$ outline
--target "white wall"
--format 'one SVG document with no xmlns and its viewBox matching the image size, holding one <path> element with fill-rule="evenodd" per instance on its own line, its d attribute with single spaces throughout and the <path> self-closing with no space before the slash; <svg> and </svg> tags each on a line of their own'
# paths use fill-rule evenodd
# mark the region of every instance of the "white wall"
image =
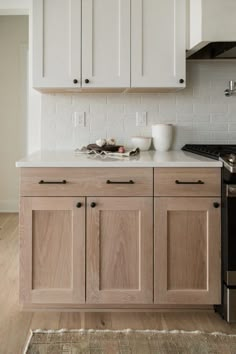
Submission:
<svg viewBox="0 0 236 354">
<path fill-rule="evenodd" d="M 27 135 L 27 152 L 28 154 L 40 149 L 41 147 L 41 94 L 37 91 L 32 88 L 32 46 L 33 48 L 32 41 L 32 10 L 31 1 L 30 1 L 29 14 L 29 65 L 28 69 L 29 73 L 28 101 L 28 112 Z"/>
<path fill-rule="evenodd" d="M 31 0 L 0 0 L 0 15 L 20 15 L 27 14 L 29 13 L 29 9 L 31 5 Z"/>
<path fill-rule="evenodd" d="M 26 96 L 27 92 L 27 67 L 28 45 L 28 16 L 0 16 L 0 64 L 1 62 L 0 71 L 0 211 L 14 211 L 18 209 L 18 191 L 19 179 L 18 175 L 19 171 L 15 167 L 15 161 L 26 153 L 26 143 L 27 137 L 26 133 L 27 117 L 27 100 Z"/>
<path fill-rule="evenodd" d="M 70 149 L 93 142 L 100 137 L 115 137 L 122 144 L 130 145 L 130 137 L 136 135 L 150 135 L 152 124 L 162 122 L 174 124 L 176 133 L 173 148 L 178 150 L 186 143 L 236 143 L 236 95 L 229 98 L 224 97 L 224 91 L 228 85 L 228 80 L 236 80 L 236 62 L 212 62 L 192 62 L 187 64 L 187 89 L 175 93 L 167 94 L 66 94 L 42 95 L 42 125 L 41 148 L 46 149 Z M 74 128 L 72 124 L 72 116 L 75 111 L 86 111 L 86 127 Z M 148 124 L 145 128 L 135 127 L 135 114 L 146 110 Z"/>
</svg>

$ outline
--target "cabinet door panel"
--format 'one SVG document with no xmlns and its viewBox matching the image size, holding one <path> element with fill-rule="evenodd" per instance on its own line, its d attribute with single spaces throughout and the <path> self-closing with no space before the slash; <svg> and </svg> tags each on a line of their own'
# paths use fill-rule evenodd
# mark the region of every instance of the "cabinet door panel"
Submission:
<svg viewBox="0 0 236 354">
<path fill-rule="evenodd" d="M 44 87 L 52 88 L 75 87 L 80 87 L 81 73 L 81 0 L 33 0 L 33 86 L 37 88 Z M 78 84 L 73 83 L 74 78 L 78 80 Z"/>
<path fill-rule="evenodd" d="M 186 5 L 185 0 L 131 0 L 131 87 L 157 87 L 161 88 L 176 87 L 185 87 L 185 84 L 180 84 L 178 80 L 185 79 L 185 21 Z"/>
<path fill-rule="evenodd" d="M 88 198 L 87 261 L 87 302 L 92 304 L 96 303 L 105 304 L 113 304 L 144 303 L 149 304 L 153 302 L 153 246 L 152 223 L 152 198 Z M 97 204 L 95 208 L 90 207 L 91 201 Z"/>
<path fill-rule="evenodd" d="M 21 212 L 20 219 L 21 249 L 20 271 L 21 282 L 20 297 L 23 304 L 64 303 L 85 303 L 85 208 L 76 208 L 76 204 L 80 201 L 84 204 L 84 198 L 43 198 L 45 197 L 30 198 L 26 197 L 21 199 Z"/>
<path fill-rule="evenodd" d="M 82 0 L 82 70 L 83 74 L 82 83 L 82 87 L 90 88 L 91 87 L 130 87 L 130 0 Z M 89 79 L 89 83 L 85 84 L 85 79 Z"/>
<path fill-rule="evenodd" d="M 155 198 L 155 217 L 154 222 L 155 226 L 154 241 L 154 299 L 155 303 L 166 304 L 220 304 L 220 209 L 214 208 L 213 203 L 221 201 L 217 198 Z"/>
</svg>

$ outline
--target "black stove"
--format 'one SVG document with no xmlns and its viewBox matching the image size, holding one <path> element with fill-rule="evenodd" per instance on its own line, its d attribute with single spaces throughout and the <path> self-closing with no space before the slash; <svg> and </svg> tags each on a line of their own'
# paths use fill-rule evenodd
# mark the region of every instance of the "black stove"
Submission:
<svg viewBox="0 0 236 354">
<path fill-rule="evenodd" d="M 221 315 L 225 319 L 229 322 L 236 322 L 236 145 L 211 145 L 187 144 L 181 149 L 183 150 L 210 158 L 223 161 L 222 176 L 221 214 L 221 230 L 222 270 L 222 301 L 221 305 L 216 306 L 216 309 Z"/>
<path fill-rule="evenodd" d="M 197 144 L 187 144 L 183 146 L 182 150 L 186 151 L 200 155 L 217 160 L 221 160 L 223 163 L 225 168 L 232 173 L 236 173 L 236 145 L 217 145 L 211 144 L 207 145 Z"/>
</svg>

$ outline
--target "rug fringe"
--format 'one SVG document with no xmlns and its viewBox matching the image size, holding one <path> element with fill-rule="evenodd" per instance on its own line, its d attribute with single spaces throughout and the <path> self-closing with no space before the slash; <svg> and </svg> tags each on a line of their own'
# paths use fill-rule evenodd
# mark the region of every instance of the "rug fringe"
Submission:
<svg viewBox="0 0 236 354">
<path fill-rule="evenodd" d="M 30 330 L 30 332 L 24 348 L 23 351 L 23 353 L 21 354 L 27 354 L 27 350 L 30 342 L 33 335 L 34 331 Z"/>
<path fill-rule="evenodd" d="M 218 336 L 218 335 L 223 336 L 227 336 L 236 337 L 236 334 L 229 334 L 221 332 L 206 332 L 198 330 L 193 331 L 177 330 L 153 330 L 149 329 L 145 330 L 139 330 L 129 329 L 131 328 L 121 330 L 99 329 L 67 329 L 61 328 L 63 329 L 51 330 L 45 330 L 41 329 L 31 330 L 31 335 L 29 339 L 31 339 L 32 335 L 35 333 L 63 333 L 67 332 L 84 333 L 86 332 L 91 333 L 128 333 L 150 333 L 154 334 L 158 333 L 163 334 L 202 334 Z M 22 354 L 26 354 L 25 352 Z"/>
</svg>

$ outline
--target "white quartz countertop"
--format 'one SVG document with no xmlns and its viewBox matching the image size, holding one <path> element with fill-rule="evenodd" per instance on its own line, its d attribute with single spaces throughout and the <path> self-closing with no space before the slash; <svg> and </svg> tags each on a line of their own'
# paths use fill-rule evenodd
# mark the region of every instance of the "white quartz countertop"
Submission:
<svg viewBox="0 0 236 354">
<path fill-rule="evenodd" d="M 142 152 L 137 156 L 128 158 L 126 157 L 121 158 L 105 157 L 90 155 L 77 155 L 72 151 L 38 151 L 16 162 L 16 167 L 89 167 L 145 167 L 222 167 L 222 163 L 219 161 L 211 159 L 198 155 L 182 151 L 174 151 L 162 152 L 152 151 Z"/>
</svg>

